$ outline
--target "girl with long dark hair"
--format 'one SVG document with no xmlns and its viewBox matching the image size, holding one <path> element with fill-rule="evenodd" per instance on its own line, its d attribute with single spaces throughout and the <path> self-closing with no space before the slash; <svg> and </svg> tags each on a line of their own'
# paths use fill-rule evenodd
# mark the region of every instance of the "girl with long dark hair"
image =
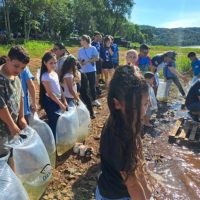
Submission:
<svg viewBox="0 0 200 200">
<path fill-rule="evenodd" d="M 77 69 L 77 64 L 76 60 L 73 56 L 69 56 L 64 62 L 61 71 L 60 78 L 60 82 L 62 85 L 64 89 L 64 95 L 66 99 L 69 106 L 75 106 L 76 104 L 76 100 L 77 102 L 79 101 L 79 97 L 77 91 L 77 86 L 76 79 L 80 77 L 81 76 L 79 71 Z"/>
<path fill-rule="evenodd" d="M 55 138 L 56 130 L 56 124 L 59 116 L 56 112 L 60 111 L 61 110 L 65 111 L 67 107 L 67 103 L 65 99 L 59 83 L 59 79 L 57 74 L 55 71 L 56 63 L 56 59 L 55 54 L 54 54 L 50 52 L 46 52 L 42 59 L 41 73 L 40 76 L 40 99 L 39 99 L 41 107 L 44 108 L 45 111 L 47 115 L 49 121 L 49 125 L 51 128 Z"/>
<path fill-rule="evenodd" d="M 102 172 L 99 178 L 96 193 L 96 200 L 109 200 L 113 199 L 118 200 L 132 200 L 130 199 L 145 200 L 150 199 L 151 192 L 147 182 L 145 169 L 144 168 L 144 160 L 142 152 L 141 131 L 141 123 L 149 104 L 148 85 L 144 80 L 135 75 L 133 66 L 126 66 L 117 68 L 113 77 L 110 83 L 108 97 L 108 106 L 110 111 L 110 115 L 103 129 L 101 137 L 100 148 L 101 164 Z"/>
</svg>

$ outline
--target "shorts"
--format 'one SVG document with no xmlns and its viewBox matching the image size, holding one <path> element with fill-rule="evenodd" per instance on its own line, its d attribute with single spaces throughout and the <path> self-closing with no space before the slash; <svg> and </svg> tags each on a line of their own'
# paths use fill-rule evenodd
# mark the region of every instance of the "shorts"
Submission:
<svg viewBox="0 0 200 200">
<path fill-rule="evenodd" d="M 99 75 L 102 73 L 102 60 L 101 62 L 100 60 L 96 62 L 96 74 Z"/>
<path fill-rule="evenodd" d="M 119 66 L 119 63 L 113 63 L 114 70 L 115 69 Z"/>
<path fill-rule="evenodd" d="M 109 69 L 107 70 L 112 69 L 114 68 L 112 61 L 104 61 L 102 64 L 102 69 Z"/>
<path fill-rule="evenodd" d="M 113 200 L 111 199 L 110 199 L 102 197 L 99 191 L 99 189 L 97 186 L 96 191 L 96 195 L 95 193 L 96 200 Z M 131 200 L 131 198 L 127 197 L 123 198 L 115 199 L 116 200 Z"/>
</svg>

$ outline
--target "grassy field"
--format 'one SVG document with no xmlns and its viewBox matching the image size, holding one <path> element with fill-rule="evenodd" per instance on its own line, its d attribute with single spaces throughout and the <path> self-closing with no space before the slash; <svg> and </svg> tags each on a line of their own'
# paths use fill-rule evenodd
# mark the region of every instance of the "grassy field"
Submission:
<svg viewBox="0 0 200 200">
<path fill-rule="evenodd" d="M 200 56 L 200 47 L 199 49 L 175 47 L 176 46 L 151 46 L 150 53 L 151 57 L 157 54 L 162 53 L 168 50 L 173 50 L 177 52 L 178 53 L 177 60 L 177 67 L 180 72 L 188 71 L 190 67 L 190 62 L 188 58 L 187 57 L 188 52 L 193 51 L 197 52 Z M 46 41 L 29 41 L 24 44 L 24 46 L 28 51 L 32 59 L 30 65 L 33 71 L 40 66 L 40 62 L 41 58 L 45 52 L 49 50 L 53 47 L 53 43 Z M 0 48 L 0 56 L 2 55 L 6 55 L 11 46 L 12 45 L 1 45 Z M 126 51 L 128 51 L 124 48 L 120 48 L 120 64 L 125 64 L 125 59 Z M 78 51 L 79 47 L 76 47 L 72 46 L 74 47 L 67 47 L 70 52 L 76 56 Z M 135 44 L 133 45 L 139 47 L 139 44 Z"/>
</svg>

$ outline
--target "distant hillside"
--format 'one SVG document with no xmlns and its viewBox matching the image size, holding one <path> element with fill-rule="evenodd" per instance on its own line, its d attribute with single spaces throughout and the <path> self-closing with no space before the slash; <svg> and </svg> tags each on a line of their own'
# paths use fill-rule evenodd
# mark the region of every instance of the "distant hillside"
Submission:
<svg viewBox="0 0 200 200">
<path fill-rule="evenodd" d="M 158 28 L 150 26 L 140 26 L 140 28 L 141 32 L 147 34 L 151 36 L 148 38 L 151 38 L 149 42 L 153 45 L 160 45 L 179 46 L 183 46 L 200 45 L 200 28 L 175 28 L 171 29 L 165 28 Z"/>
</svg>

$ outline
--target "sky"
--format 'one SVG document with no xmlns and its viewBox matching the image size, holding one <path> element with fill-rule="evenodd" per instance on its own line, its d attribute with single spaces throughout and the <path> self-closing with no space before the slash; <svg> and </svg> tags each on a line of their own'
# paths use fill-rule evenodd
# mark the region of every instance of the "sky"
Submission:
<svg viewBox="0 0 200 200">
<path fill-rule="evenodd" d="M 157 27 L 171 28 L 184 27 L 200 27 L 200 0 L 135 0 L 136 5 L 135 3 L 129 20 L 136 24 L 143 25 L 149 25 Z"/>
</svg>

